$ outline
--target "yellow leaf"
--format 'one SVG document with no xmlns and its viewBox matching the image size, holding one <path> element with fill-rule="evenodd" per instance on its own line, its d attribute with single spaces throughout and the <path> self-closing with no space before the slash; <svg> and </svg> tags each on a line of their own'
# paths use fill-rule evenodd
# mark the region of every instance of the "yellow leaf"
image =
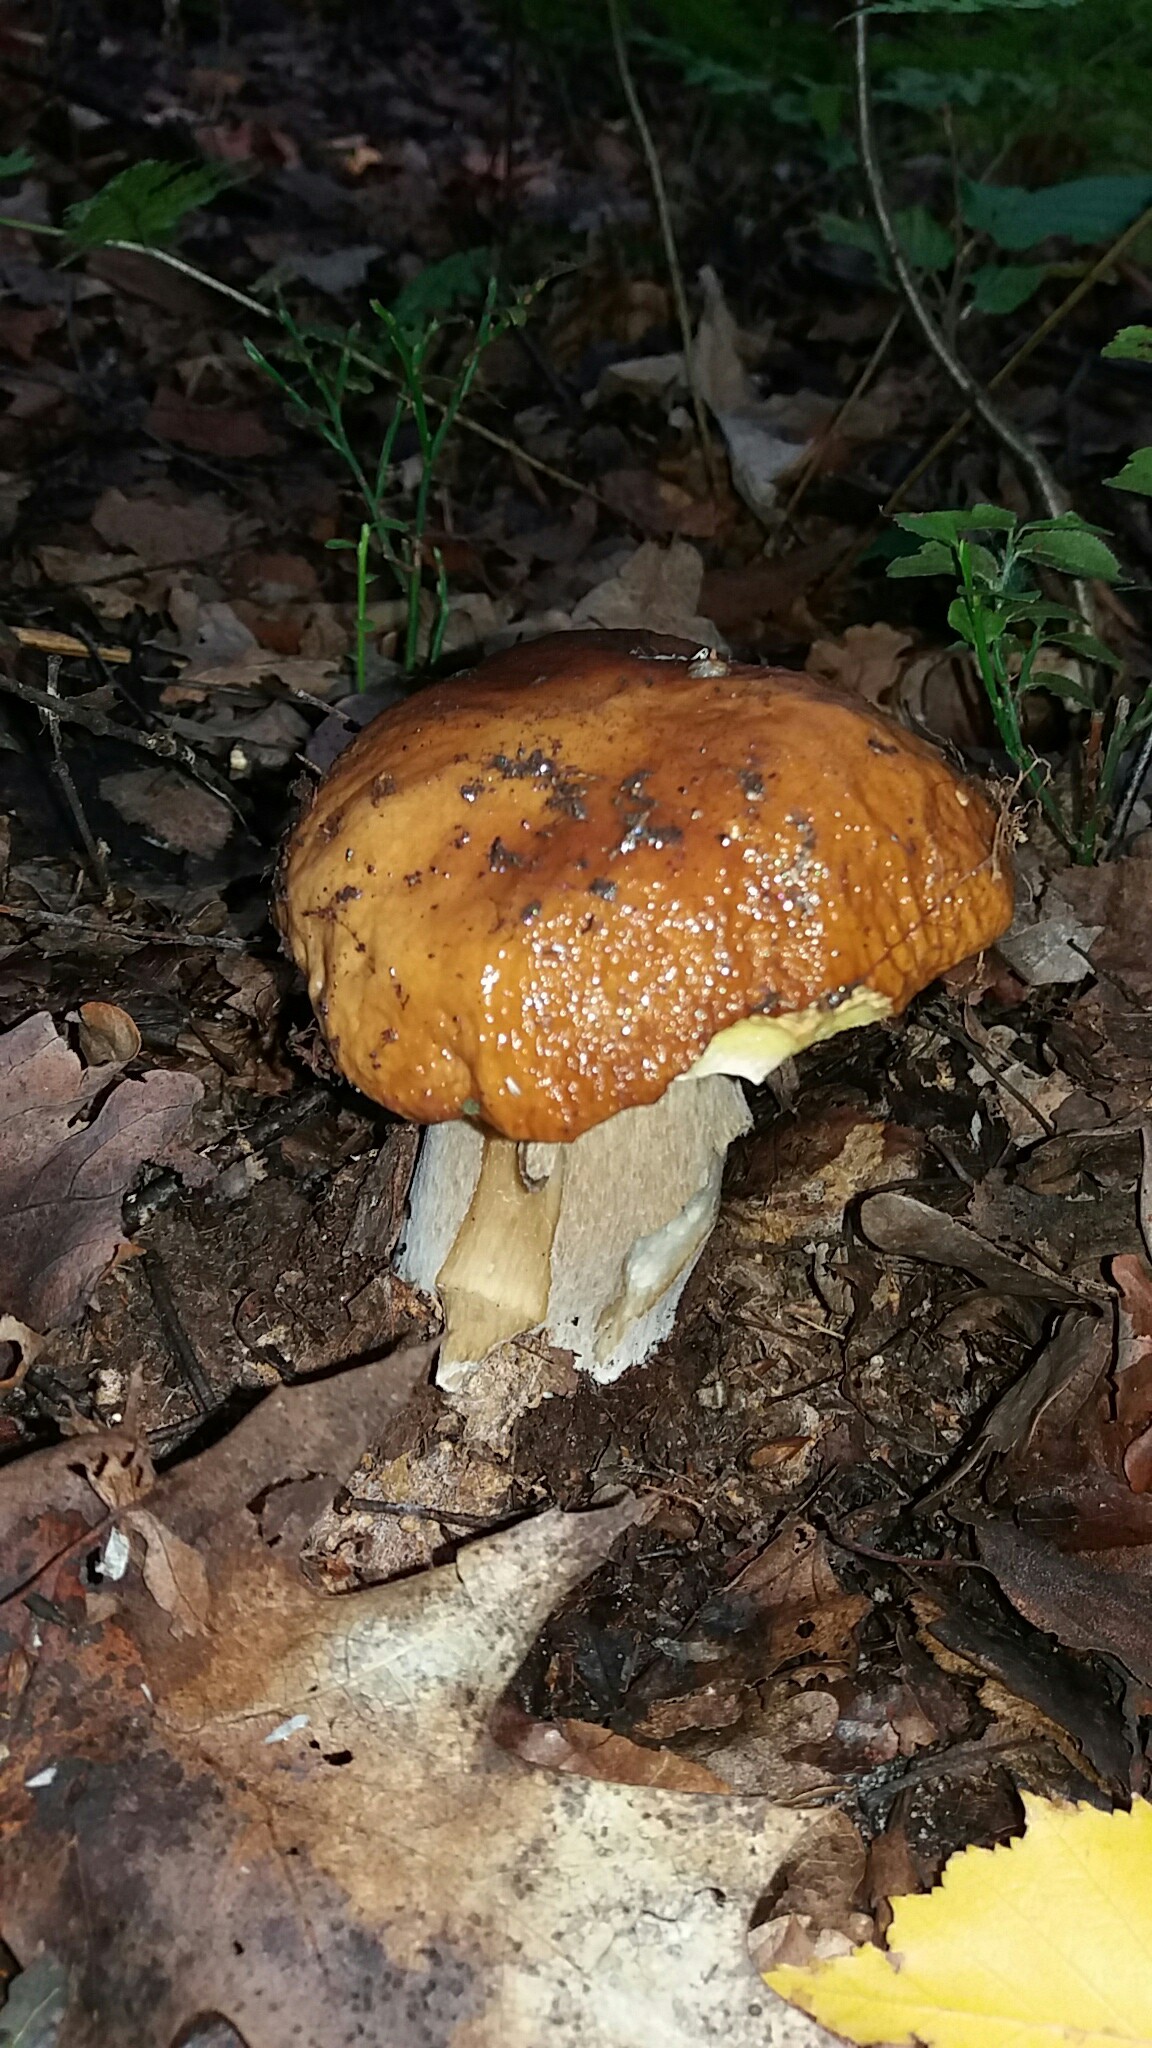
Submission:
<svg viewBox="0 0 1152 2048">
<path fill-rule="evenodd" d="M 1152 2048 L 1152 1804 L 1138 1800 L 1130 1813 L 1054 1803 L 1024 1795 L 1028 1823 L 1024 1837 L 992 1850 L 971 1848 L 951 1858 L 934 1892 L 897 1900 L 886 1952 L 871 1946 L 811 1967 L 781 1966 L 766 1975 L 770 1986 L 833 2030 L 860 2044 L 918 2042 L 933 2048 L 1144 2048 Z"/>
</svg>

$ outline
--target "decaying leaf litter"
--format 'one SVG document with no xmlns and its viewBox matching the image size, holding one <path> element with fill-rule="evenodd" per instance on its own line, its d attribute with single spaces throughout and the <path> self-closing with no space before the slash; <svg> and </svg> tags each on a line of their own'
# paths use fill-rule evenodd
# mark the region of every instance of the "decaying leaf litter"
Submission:
<svg viewBox="0 0 1152 2048">
<path fill-rule="evenodd" d="M 0 1055 L 4 1073 L 0 1356 L 7 1678 L 0 1928 L 14 1985 L 66 1999 L 65 2042 L 135 2039 L 157 1956 L 165 1962 L 156 2041 L 217 2010 L 256 2048 L 289 2000 L 304 2026 L 375 2024 L 382 2040 L 533 2040 L 634 2041 L 643 1999 L 669 1996 L 666 2039 L 817 2039 L 753 1974 L 884 1933 L 893 1893 L 930 1887 L 953 1849 L 1014 1838 L 1025 1794 L 1111 1804 L 1146 1786 L 1150 1184 L 1141 1149 L 1152 1071 L 1142 834 L 1103 867 L 1067 868 L 1038 833 L 1019 850 L 1018 922 L 999 950 L 918 1001 L 906 1021 L 812 1050 L 756 1094 L 754 1131 L 733 1150 L 720 1226 L 658 1359 L 601 1388 L 546 1351 L 512 1391 L 496 1372 L 450 1404 L 428 1382 L 429 1303 L 391 1271 L 416 1136 L 339 1083 L 267 921 L 270 862 L 301 775 L 401 688 L 403 611 L 382 583 L 373 597 L 366 692 L 354 698 L 353 556 L 327 547 L 359 519 L 334 461 L 291 422 L 243 353 L 244 317 L 181 273 L 115 250 L 59 270 L 50 243 L 2 230 L 4 670 L 23 690 L 0 711 Z M 4 208 L 35 225 L 144 154 L 139 109 L 179 127 L 183 149 L 250 174 L 194 221 L 180 248 L 242 291 L 268 276 L 340 324 L 453 252 L 491 245 L 527 252 L 516 274 L 560 268 L 528 325 L 493 344 L 467 408 L 500 442 L 460 433 L 429 527 L 450 595 L 443 662 L 569 625 L 659 630 L 820 674 L 1003 772 L 973 674 L 932 609 L 854 564 L 880 501 L 957 409 L 946 383 L 905 334 L 863 397 L 839 411 L 894 313 L 871 273 L 794 234 L 748 283 L 716 200 L 739 163 L 721 138 L 679 203 L 697 334 L 686 365 L 642 159 L 608 73 L 575 124 L 541 73 L 509 92 L 506 51 L 484 21 L 429 8 L 402 51 L 290 18 L 219 51 L 133 37 L 130 93 L 120 48 L 53 82 L 45 27 L 19 11 L 2 21 L 13 147 L 34 146 Z M 1120 528 L 1136 577 L 1144 527 L 1082 481 L 1083 454 L 1149 440 L 1144 387 L 1082 370 L 1141 301 L 1139 270 L 1055 337 L 1018 392 L 1030 425 L 1079 452 L 1067 475 L 1082 511 Z M 978 437 L 943 459 L 925 503 L 1019 502 L 1011 465 Z M 1101 627 L 1143 674 L 1140 590 L 1112 600 Z M 65 757 L 97 858 L 67 800 L 42 699 L 68 699 Z M 395 1868 L 360 1824 L 366 1800 L 394 1812 Z M 322 1679 L 352 1631 L 368 1661 L 351 1688 Z M 651 93 L 662 152 L 677 162 L 682 118 Z M 694 435 L 691 381 L 713 420 L 711 478 Z M 574 1863 L 596 1825 L 616 1847 L 597 1873 Z M 378 1631 L 421 1675 L 406 1693 Z M 213 1887 L 232 1871 L 228 1928 Z M 481 1688 L 461 1717 L 453 1679 Z"/>
</svg>

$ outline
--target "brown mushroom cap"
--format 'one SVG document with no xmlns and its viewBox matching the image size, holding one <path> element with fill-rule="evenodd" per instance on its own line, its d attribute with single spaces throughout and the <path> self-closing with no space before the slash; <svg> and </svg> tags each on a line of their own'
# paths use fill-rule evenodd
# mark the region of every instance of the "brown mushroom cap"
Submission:
<svg viewBox="0 0 1152 2048">
<path fill-rule="evenodd" d="M 899 1009 L 938 974 L 997 938 L 1011 919 L 1011 888 L 990 803 L 934 750 L 864 706 L 794 672 L 725 665 L 669 640 L 655 653 L 636 653 L 638 634 L 563 634 L 518 647 L 382 713 L 341 755 L 287 846 L 278 915 L 341 1069 L 365 1093 L 398 1113 L 427 1123 L 474 1115 L 508 1138 L 565 1142 L 625 1108 L 653 1101 L 738 1019 L 837 1006 L 861 989 Z"/>
</svg>

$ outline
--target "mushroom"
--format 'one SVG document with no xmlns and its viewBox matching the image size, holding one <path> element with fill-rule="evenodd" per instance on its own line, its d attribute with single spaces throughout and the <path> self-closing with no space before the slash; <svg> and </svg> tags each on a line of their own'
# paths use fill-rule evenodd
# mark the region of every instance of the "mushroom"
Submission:
<svg viewBox="0 0 1152 2048">
<path fill-rule="evenodd" d="M 282 867 L 278 914 L 338 1066 L 366 1095 L 427 1128 L 414 1178 L 399 1270 L 411 1283 L 440 1294 L 445 1320 L 438 1379 L 452 1390 L 496 1347 L 534 1331 L 604 1383 L 646 1356 L 671 1327 L 678 1299 L 716 1220 L 726 1148 L 750 1124 L 741 1081 L 759 1082 L 792 1054 L 835 1033 L 897 1014 L 932 978 L 993 941 L 1011 921 L 1011 887 L 993 806 L 931 747 L 858 702 L 793 672 L 738 666 L 659 635 L 567 633 L 520 645 L 384 711 L 339 757 L 289 841 Z"/>
</svg>

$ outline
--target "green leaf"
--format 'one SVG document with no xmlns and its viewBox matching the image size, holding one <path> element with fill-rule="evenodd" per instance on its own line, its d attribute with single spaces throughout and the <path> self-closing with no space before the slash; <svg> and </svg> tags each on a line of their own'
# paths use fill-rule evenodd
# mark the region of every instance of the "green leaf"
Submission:
<svg viewBox="0 0 1152 2048">
<path fill-rule="evenodd" d="M 410 330 L 424 327 L 433 319 L 453 311 L 459 306 L 478 303 L 484 299 L 493 273 L 493 253 L 487 246 L 459 251 L 424 269 L 404 287 L 390 309 L 392 316 L 400 326 Z"/>
<path fill-rule="evenodd" d="M 89 199 L 68 207 L 64 217 L 65 230 L 74 247 L 92 248 L 123 240 L 158 247 L 169 241 L 182 220 L 235 182 L 235 172 L 229 167 L 211 164 L 183 166 L 145 159 L 123 171 Z"/>
<path fill-rule="evenodd" d="M 35 159 L 25 147 L 20 147 L 0 157 L 0 179 L 5 180 L 22 176 L 35 168 Z"/>
<path fill-rule="evenodd" d="M 1090 710 L 1094 707 L 1094 699 L 1091 691 L 1082 680 L 1058 672 L 1034 670 L 1018 694 L 1022 696 L 1039 691 L 1056 697 L 1078 708 Z"/>
<path fill-rule="evenodd" d="M 892 579 L 918 578 L 942 574 L 956 575 L 955 559 L 950 547 L 938 540 L 930 540 L 917 553 L 901 556 L 889 563 L 886 574 Z"/>
<path fill-rule="evenodd" d="M 958 597 L 949 606 L 947 615 L 948 625 L 969 645 L 975 645 L 975 635 L 966 599 Z"/>
<path fill-rule="evenodd" d="M 894 214 L 894 224 L 902 247 L 913 268 L 928 272 L 935 272 L 949 268 L 955 259 L 955 246 L 951 233 L 920 204 Z"/>
<path fill-rule="evenodd" d="M 1080 0 L 873 0 L 868 11 L 875 14 L 924 14 L 971 15 L 993 10 L 1033 12 L 1054 9 L 1066 9 L 1080 4 Z"/>
<path fill-rule="evenodd" d="M 1079 245 L 1092 245 L 1115 237 L 1152 203 L 1152 176 L 1147 174 L 1092 176 L 1033 190 L 978 182 L 967 178 L 962 183 L 962 210 L 966 224 L 987 234 L 1000 248 L 1012 251 L 1028 249 L 1051 236 L 1061 236 Z"/>
<path fill-rule="evenodd" d="M 968 564 L 973 576 L 988 584 L 995 584 L 999 582 L 1001 573 L 1001 564 L 991 550 L 978 543 L 966 542 Z"/>
<path fill-rule="evenodd" d="M 1152 362 L 1152 327 L 1144 325 L 1130 325 L 1120 330 L 1101 352 L 1104 358 Z"/>
<path fill-rule="evenodd" d="M 1133 452 L 1118 475 L 1104 480 L 1113 487 L 1152 496 L 1152 447 L 1144 447 Z"/>
<path fill-rule="evenodd" d="M 1017 551 L 1032 560 L 1066 574 L 1098 578 L 1107 581 L 1117 580 L 1122 572 L 1115 554 L 1099 536 L 1085 528 L 1066 527 L 1039 533 L 1025 533 L 1017 538 Z"/>
<path fill-rule="evenodd" d="M 1006 315 L 1015 311 L 1029 300 L 1049 274 L 1049 265 L 1000 265 L 990 264 L 978 267 L 971 275 L 973 290 L 972 305 L 977 312 L 993 315 Z"/>
<path fill-rule="evenodd" d="M 1091 660 L 1116 669 L 1122 666 L 1121 659 L 1095 635 L 1085 630 L 1080 632 L 1045 632 L 1044 637 L 1046 642 L 1064 647 L 1087 660 Z"/>
<path fill-rule="evenodd" d="M 913 268 L 929 272 L 946 269 L 955 261 L 955 245 L 950 232 L 920 205 L 895 213 L 894 224 L 903 250 Z M 825 240 L 834 244 L 856 248 L 870 255 L 882 273 L 887 271 L 887 255 L 878 231 L 871 221 L 851 219 L 833 212 L 819 215 L 819 224 Z"/>
<path fill-rule="evenodd" d="M 927 539 L 935 539 L 953 543 L 971 533 L 989 531 L 1013 531 L 1017 523 L 1015 515 L 1003 508 L 983 502 L 967 510 L 944 510 L 921 514 L 894 514 L 895 524 L 904 530 Z"/>
</svg>

